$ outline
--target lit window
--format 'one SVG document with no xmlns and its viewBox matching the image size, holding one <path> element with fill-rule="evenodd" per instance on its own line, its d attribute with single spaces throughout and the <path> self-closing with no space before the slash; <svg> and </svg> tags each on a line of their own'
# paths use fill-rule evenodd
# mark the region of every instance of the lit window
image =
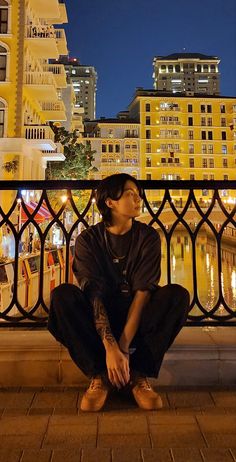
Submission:
<svg viewBox="0 0 236 462">
<path fill-rule="evenodd" d="M 71 73 L 74 75 L 76 74 L 76 70 L 72 69 Z"/>
</svg>

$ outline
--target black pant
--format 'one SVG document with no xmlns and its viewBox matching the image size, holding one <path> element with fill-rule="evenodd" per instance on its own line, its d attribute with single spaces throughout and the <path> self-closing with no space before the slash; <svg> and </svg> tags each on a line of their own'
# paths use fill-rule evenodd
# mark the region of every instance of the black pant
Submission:
<svg viewBox="0 0 236 462">
<path fill-rule="evenodd" d="M 85 375 L 91 377 L 106 371 L 105 350 L 102 342 L 96 330 L 93 318 L 93 309 L 83 292 L 77 286 L 70 284 L 60 284 L 52 293 L 48 325 L 48 329 L 57 340 L 67 347 L 72 359 Z M 189 292 L 181 286 L 176 284 L 171 284 L 163 287 L 158 287 L 156 291 L 152 293 L 150 301 L 143 309 L 139 327 L 132 344 L 137 349 L 130 357 L 130 368 L 150 377 L 157 377 L 163 360 L 164 355 L 185 323 L 189 309 Z M 118 341 L 125 324 L 127 314 L 132 298 L 126 298 L 122 294 L 111 299 L 105 306 L 113 334 Z"/>
</svg>

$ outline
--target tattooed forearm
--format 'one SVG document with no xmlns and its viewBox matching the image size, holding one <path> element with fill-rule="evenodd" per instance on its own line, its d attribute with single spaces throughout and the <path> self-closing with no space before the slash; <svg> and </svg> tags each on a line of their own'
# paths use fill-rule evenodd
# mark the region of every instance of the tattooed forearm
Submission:
<svg viewBox="0 0 236 462">
<path fill-rule="evenodd" d="M 105 341 L 109 344 L 111 345 L 115 343 L 115 339 L 112 333 L 106 311 L 101 301 L 97 299 L 95 299 L 93 304 L 94 312 L 94 318 L 96 329 L 101 338 L 103 342 Z"/>
</svg>

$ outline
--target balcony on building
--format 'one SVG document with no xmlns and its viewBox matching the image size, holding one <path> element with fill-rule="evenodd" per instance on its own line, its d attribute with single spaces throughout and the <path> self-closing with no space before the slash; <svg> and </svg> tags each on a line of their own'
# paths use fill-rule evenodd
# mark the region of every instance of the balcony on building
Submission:
<svg viewBox="0 0 236 462">
<path fill-rule="evenodd" d="M 45 120 L 45 121 L 49 121 L 53 120 L 54 121 L 63 121 L 67 120 L 66 117 L 66 111 L 64 103 L 61 101 L 41 101 L 40 104 L 41 108 L 42 116 Z"/>
<path fill-rule="evenodd" d="M 51 19 L 51 21 L 55 19 L 55 23 L 58 24 L 60 23 L 58 21 L 61 16 L 62 15 L 65 8 L 65 4 L 63 10 L 62 6 L 64 5 L 57 0 L 30 0 L 29 2 L 36 16 L 37 16 L 43 19 Z"/>
<path fill-rule="evenodd" d="M 54 17 L 47 18 L 47 20 L 49 23 L 56 24 L 63 24 L 68 23 L 68 19 L 67 15 L 66 6 L 64 2 L 59 0 L 59 5 L 58 3 L 59 11 L 59 17 L 55 15 Z"/>
<path fill-rule="evenodd" d="M 33 23 L 26 26 L 26 35 L 25 40 L 26 44 L 29 48 L 30 52 L 35 56 L 40 59 L 58 59 L 60 54 L 58 49 L 57 40 L 57 35 L 53 26 L 53 25 L 37 23 Z"/>
<path fill-rule="evenodd" d="M 56 89 L 57 87 L 56 80 L 52 72 L 35 72 L 31 71 L 29 72 L 25 72 L 24 77 L 24 86 L 27 91 L 30 95 L 38 100 L 50 100 L 54 99 L 57 100 L 57 93 Z"/>
<path fill-rule="evenodd" d="M 29 140 L 31 146 L 36 148 L 40 150 L 54 151 L 58 148 L 54 142 L 54 133 L 50 126 L 42 125 L 25 125 L 24 130 L 24 136 L 26 140 Z"/>
<path fill-rule="evenodd" d="M 43 150 L 42 153 L 42 158 L 46 161 L 61 161 L 65 160 L 64 151 L 64 149 L 61 143 L 55 143 L 56 145 L 56 149 L 54 150 Z"/>
<path fill-rule="evenodd" d="M 66 75 L 65 68 L 63 64 L 44 64 L 42 67 L 43 71 L 46 73 L 51 73 L 53 74 L 56 85 L 59 88 L 66 88 L 67 86 Z"/>
<path fill-rule="evenodd" d="M 55 33 L 57 46 L 59 55 L 67 55 L 68 53 L 66 37 L 64 29 L 55 29 Z"/>
</svg>

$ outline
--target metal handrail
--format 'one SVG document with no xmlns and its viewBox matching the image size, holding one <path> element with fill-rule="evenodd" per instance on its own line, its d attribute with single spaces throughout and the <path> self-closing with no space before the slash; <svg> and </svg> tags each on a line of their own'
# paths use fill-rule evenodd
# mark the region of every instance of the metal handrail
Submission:
<svg viewBox="0 0 236 462">
<path fill-rule="evenodd" d="M 143 202 L 143 210 L 150 219 L 148 224 L 159 228 L 165 240 L 167 252 L 167 283 L 171 283 L 172 278 L 171 269 L 171 239 L 176 229 L 180 228 L 185 230 L 190 239 L 192 247 L 192 270 L 193 292 L 191 300 L 191 308 L 197 306 L 199 314 L 189 313 L 187 325 L 194 326 L 236 326 L 236 310 L 227 304 L 222 288 L 222 239 L 225 228 L 229 239 L 236 240 L 235 223 L 236 204 L 225 204 L 220 196 L 219 190 L 232 190 L 235 198 L 236 181 L 215 181 L 209 180 L 205 181 L 153 180 L 141 180 L 140 184 L 144 191 Z M 44 251 L 46 238 L 49 231 L 55 223 L 61 228 L 65 241 L 65 281 L 69 280 L 71 258 L 70 247 L 70 240 L 80 222 L 87 228 L 86 217 L 90 207 L 94 207 L 94 192 L 100 180 L 94 180 L 26 181 L 0 181 L 0 191 L 18 191 L 10 208 L 6 213 L 0 206 L 0 227 L 8 225 L 15 239 L 15 251 L 14 280 L 12 288 L 12 300 L 8 307 L 0 312 L 0 326 L 9 327 L 29 326 L 34 327 L 45 326 L 47 322 L 48 306 L 44 299 L 43 291 Z M 39 282 L 39 296 L 34 306 L 24 309 L 17 297 L 19 246 L 22 234 L 30 223 L 34 225 L 37 230 L 41 243 L 41 251 L 38 256 L 40 261 Z M 207 225 L 215 239 L 216 245 L 218 276 L 218 298 L 214 305 L 210 307 L 203 306 L 199 298 L 196 262 L 196 241 L 203 225 Z M 53 209 L 48 196 L 51 190 L 67 190 L 67 203 L 63 203 L 57 211 Z M 28 210 L 22 194 L 22 190 L 40 191 L 40 197 L 33 213 Z M 78 210 L 72 192 L 90 190 L 90 196 L 82 212 Z M 46 207 L 52 217 L 44 230 L 40 228 L 35 217 L 42 207 Z M 27 218 L 22 227 L 16 230 L 12 217 L 19 207 L 19 202 Z M 69 202 L 73 213 L 73 222 L 71 228 L 67 230 L 63 221 L 64 213 Z M 155 191 L 164 191 L 161 201 L 155 202 L 155 206 L 149 203 L 147 196 Z M 202 199 L 198 200 L 195 192 L 199 190 L 206 191 L 212 190 L 212 197 L 204 203 Z M 211 218 L 211 214 L 214 210 L 220 213 L 223 218 L 219 227 L 215 226 Z M 193 210 L 197 212 L 199 219 L 194 225 L 190 224 L 187 213 Z M 166 226 L 162 218 L 162 213 L 165 209 L 172 213 L 171 223 Z M 184 200 L 176 198 L 175 190 L 187 192 L 183 194 Z M 14 317 L 9 313 L 14 306 L 18 314 Z M 40 308 L 40 315 L 37 313 Z"/>
</svg>

